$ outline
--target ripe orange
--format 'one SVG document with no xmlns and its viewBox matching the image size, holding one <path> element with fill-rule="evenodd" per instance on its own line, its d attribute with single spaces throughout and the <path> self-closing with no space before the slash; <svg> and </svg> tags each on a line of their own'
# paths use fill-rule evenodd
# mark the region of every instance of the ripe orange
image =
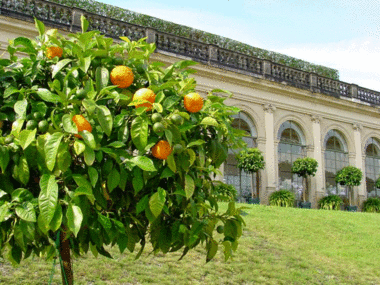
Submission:
<svg viewBox="0 0 380 285">
<path fill-rule="evenodd" d="M 113 68 L 110 75 L 110 79 L 113 85 L 117 85 L 120 88 L 126 88 L 130 86 L 133 82 L 134 78 L 134 75 L 132 71 L 129 67 L 121 65 L 120 65 Z"/>
<path fill-rule="evenodd" d="M 76 125 L 79 133 L 80 132 L 86 130 L 90 132 L 92 132 L 92 127 L 90 123 L 81 115 L 75 115 L 72 119 L 72 120 Z M 82 138 L 82 136 L 78 134 L 75 134 L 76 137 L 81 138 Z"/>
<path fill-rule="evenodd" d="M 194 113 L 198 112 L 202 109 L 203 105 L 203 100 L 201 96 L 197 93 L 190 93 L 184 96 L 184 103 L 185 109 L 189 112 Z"/>
<path fill-rule="evenodd" d="M 163 140 L 160 140 L 152 149 L 152 155 L 157 158 L 163 160 L 165 159 L 171 154 L 172 150 L 172 149 L 167 141 Z"/>
<path fill-rule="evenodd" d="M 48 47 L 46 51 L 46 54 L 47 58 L 52 59 L 57 56 L 60 58 L 62 57 L 63 51 L 60 47 L 52 46 L 53 47 Z"/>
<path fill-rule="evenodd" d="M 147 111 L 149 111 L 152 109 L 152 105 L 155 101 L 156 96 L 154 92 L 151 90 L 147 88 L 142 88 L 138 90 L 137 90 L 134 95 L 133 97 L 133 101 L 137 100 L 137 103 L 145 101 L 149 101 L 147 102 L 136 105 L 136 108 L 142 107 L 146 107 L 148 108 Z"/>
</svg>

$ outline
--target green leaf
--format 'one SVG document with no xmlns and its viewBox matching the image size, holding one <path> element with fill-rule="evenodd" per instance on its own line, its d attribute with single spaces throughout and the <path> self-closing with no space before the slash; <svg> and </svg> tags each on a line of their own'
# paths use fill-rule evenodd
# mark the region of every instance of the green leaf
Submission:
<svg viewBox="0 0 380 285">
<path fill-rule="evenodd" d="M 140 168 L 145 171 L 156 171 L 156 169 L 154 165 L 153 160 L 145 156 L 136 156 L 129 160 L 130 161 L 136 165 Z"/>
<path fill-rule="evenodd" d="M 173 133 L 171 131 L 167 129 L 165 129 L 165 136 L 170 146 L 172 146 L 173 137 Z"/>
<path fill-rule="evenodd" d="M 63 215 L 62 210 L 62 206 L 58 203 L 57 202 L 57 206 L 53 217 L 49 225 L 49 228 L 54 232 L 58 230 L 61 227 Z"/>
<path fill-rule="evenodd" d="M 98 180 L 99 175 L 98 174 L 97 170 L 93 167 L 89 167 L 88 169 L 88 173 L 89 177 L 92 187 L 95 187 Z"/>
<path fill-rule="evenodd" d="M 133 168 L 133 173 L 132 184 L 136 194 L 141 190 L 143 189 L 144 185 L 144 181 L 142 171 L 140 168 L 136 167 Z"/>
<path fill-rule="evenodd" d="M 84 99 L 82 102 L 83 105 L 87 111 L 89 115 L 93 115 L 97 107 L 97 105 L 93 100 L 89 99 Z"/>
<path fill-rule="evenodd" d="M 108 232 L 110 231 L 112 227 L 112 223 L 110 219 L 107 217 L 99 213 L 98 214 L 98 220 L 99 222 L 107 233 Z"/>
<path fill-rule="evenodd" d="M 28 182 L 30 177 L 30 173 L 28 163 L 26 158 L 25 155 L 22 155 L 19 159 L 18 163 L 14 168 L 13 174 L 15 178 L 23 184 L 26 185 Z"/>
<path fill-rule="evenodd" d="M 186 198 L 189 199 L 192 197 L 195 189 L 195 184 L 193 179 L 189 174 L 185 175 L 185 188 Z"/>
<path fill-rule="evenodd" d="M 37 129 L 33 129 L 35 130 L 24 130 L 20 132 L 19 139 L 20 146 L 25 150 L 35 139 L 35 134 L 36 136 Z"/>
<path fill-rule="evenodd" d="M 83 195 L 87 196 L 87 197 L 92 204 L 94 203 L 95 199 L 92 189 L 89 187 L 84 186 L 80 186 L 75 190 L 74 195 L 74 197 Z"/>
<path fill-rule="evenodd" d="M 93 165 L 93 164 L 95 160 L 95 154 L 94 150 L 87 146 L 86 145 L 84 153 L 84 157 L 85 163 L 89 166 Z"/>
<path fill-rule="evenodd" d="M 8 148 L 4 146 L 0 146 L 0 167 L 2 171 L 2 173 L 5 173 L 10 160 L 10 157 Z"/>
<path fill-rule="evenodd" d="M 15 210 L 17 215 L 22 219 L 26 221 L 32 222 L 36 222 L 36 214 L 33 206 L 32 203 L 28 202 L 24 202 L 19 206 L 17 206 Z"/>
<path fill-rule="evenodd" d="M 204 144 L 205 142 L 206 141 L 200 139 L 189 143 L 187 146 L 188 148 L 194 146 L 198 146 Z"/>
<path fill-rule="evenodd" d="M 159 187 L 157 192 L 152 195 L 149 200 L 149 208 L 154 216 L 157 218 L 161 213 L 165 203 L 166 197 L 166 191 L 160 187 Z"/>
<path fill-rule="evenodd" d="M 59 146 L 63 137 L 63 134 L 59 132 L 56 132 L 48 138 L 44 146 L 45 156 L 47 158 L 46 163 L 47 168 L 51 171 L 54 169 L 57 154 Z"/>
<path fill-rule="evenodd" d="M 107 178 L 107 187 L 109 191 L 110 192 L 111 192 L 118 186 L 120 179 L 120 175 L 116 168 L 114 167 L 110 173 Z"/>
<path fill-rule="evenodd" d="M 177 171 L 176 166 L 176 165 L 173 154 L 172 152 L 167 158 L 166 160 L 171 171 L 175 173 Z"/>
<path fill-rule="evenodd" d="M 75 237 L 77 237 L 77 235 L 81 227 L 83 216 L 81 209 L 77 206 L 70 203 L 69 202 L 68 210 L 67 208 L 66 216 L 68 224 L 68 228 L 72 231 Z"/>
<path fill-rule="evenodd" d="M 72 120 L 72 116 L 69 114 L 65 114 L 62 118 L 63 127 L 66 132 L 73 134 L 77 134 L 77 128 L 75 124 Z"/>
<path fill-rule="evenodd" d="M 86 144 L 84 142 L 77 140 L 74 143 L 74 150 L 76 155 L 80 155 L 85 149 L 86 148 Z"/>
<path fill-rule="evenodd" d="M 96 142 L 94 137 L 93 134 L 86 130 L 80 132 L 79 133 L 82 137 L 84 141 L 90 148 L 95 149 L 96 147 Z"/>
<path fill-rule="evenodd" d="M 4 99 L 7 98 L 12 95 L 16 93 L 18 93 L 21 91 L 13 86 L 9 86 L 11 87 L 6 88 L 4 92 L 3 97 Z"/>
<path fill-rule="evenodd" d="M 196 155 L 194 151 L 191 149 L 187 149 L 188 155 L 189 153 L 190 158 L 189 163 L 190 161 L 190 166 L 192 166 L 196 159 Z"/>
<path fill-rule="evenodd" d="M 103 67 L 97 67 L 96 70 L 96 90 L 99 94 L 101 90 L 108 85 L 109 77 L 109 72 L 107 68 Z"/>
<path fill-rule="evenodd" d="M 214 118 L 210 117 L 205 117 L 200 123 L 200 124 L 205 125 L 209 125 L 217 127 L 219 125 L 217 121 Z"/>
<path fill-rule="evenodd" d="M 36 92 L 41 99 L 47 102 L 55 103 L 62 102 L 62 100 L 59 95 L 55 94 L 53 94 L 50 90 L 43 88 L 39 88 Z"/>
<path fill-rule="evenodd" d="M 207 244 L 206 248 L 207 250 L 207 255 L 206 262 L 208 262 L 213 259 L 217 252 L 218 248 L 218 243 L 213 239 L 211 239 Z"/>
<path fill-rule="evenodd" d="M 88 73 L 87 72 L 90 66 L 91 62 L 91 56 L 89 56 L 85 58 L 80 58 L 79 63 L 79 67 L 84 73 Z"/>
<path fill-rule="evenodd" d="M 71 59 L 62 59 L 64 60 L 60 60 L 57 64 L 53 66 L 52 73 L 52 78 L 54 78 L 58 73 L 59 72 L 68 64 L 73 60 Z"/>
<path fill-rule="evenodd" d="M 137 203 L 136 208 L 136 214 L 138 214 L 142 212 L 148 207 L 149 203 L 149 195 L 146 195 Z"/>
<path fill-rule="evenodd" d="M 105 106 L 97 106 L 96 113 L 97 118 L 103 130 L 107 135 L 108 136 L 110 136 L 112 131 L 113 119 L 112 115 L 109 109 Z"/>
<path fill-rule="evenodd" d="M 43 22 L 38 20 L 38 19 L 34 17 L 35 25 L 35 26 L 39 32 L 40 37 L 42 37 L 44 35 L 45 31 L 45 26 Z"/>
<path fill-rule="evenodd" d="M 38 199 L 38 203 L 40 211 L 40 215 L 42 218 L 42 222 L 45 226 L 49 225 L 54 216 L 56 209 L 58 198 L 58 185 L 53 175 L 43 174 L 40 180 L 40 186 L 41 190 Z"/>
<path fill-rule="evenodd" d="M 27 38 L 23 37 L 19 37 L 15 39 L 14 40 L 13 42 L 14 46 L 18 46 L 20 45 L 24 47 L 25 48 L 21 49 L 22 52 L 31 53 L 35 54 L 37 52 L 33 45 L 31 40 Z"/>
<path fill-rule="evenodd" d="M 28 104 L 27 100 L 25 99 L 18 101 L 14 104 L 14 109 L 17 115 L 18 115 L 17 118 L 22 119 L 26 119 L 26 115 Z"/>
<path fill-rule="evenodd" d="M 73 178 L 77 185 L 81 188 L 86 188 L 86 190 L 81 190 L 80 189 L 81 193 L 85 193 L 82 195 L 86 195 L 89 197 L 93 195 L 92 185 L 91 184 L 86 178 L 79 174 L 75 174 L 74 176 L 73 174 Z"/>
<path fill-rule="evenodd" d="M 9 209 L 12 205 L 11 203 L 5 202 L 4 204 L 0 206 L 0 223 L 7 220 L 11 217 L 11 211 L 10 213 Z"/>
<path fill-rule="evenodd" d="M 147 118 L 144 118 L 140 116 L 135 118 L 132 122 L 131 128 L 131 132 L 132 140 L 137 149 L 141 151 L 144 151 L 148 141 L 148 122 Z"/>
</svg>

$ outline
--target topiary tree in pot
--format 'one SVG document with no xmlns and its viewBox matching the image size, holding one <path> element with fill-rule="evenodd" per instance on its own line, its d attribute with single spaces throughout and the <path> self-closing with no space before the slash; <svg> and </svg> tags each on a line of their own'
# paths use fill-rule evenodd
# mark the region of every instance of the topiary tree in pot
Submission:
<svg viewBox="0 0 380 285">
<path fill-rule="evenodd" d="M 263 155 L 261 151 L 257 148 L 246 148 L 248 149 L 241 150 L 236 156 L 236 158 L 238 162 L 237 166 L 239 169 L 244 171 L 248 173 L 256 173 L 257 181 L 256 185 L 257 189 L 257 194 L 259 191 L 259 170 L 263 169 L 265 168 L 265 164 Z M 259 203 L 259 197 L 257 197 L 257 201 L 253 201 L 253 203 Z M 251 199 L 253 199 L 253 188 L 251 194 Z M 248 198 L 248 202 L 250 202 L 249 200 Z"/>
<path fill-rule="evenodd" d="M 363 175 L 362 172 L 359 168 L 352 166 L 347 166 L 338 171 L 335 178 L 336 183 L 340 183 L 338 184 L 348 186 L 348 194 L 349 202 L 348 209 L 353 211 L 357 210 L 357 206 L 352 206 L 352 200 L 354 192 L 353 189 L 354 186 L 360 186 Z"/>
<path fill-rule="evenodd" d="M 35 20 L 40 36 L 37 41 L 22 37 L 13 39 L 7 49 L 11 59 L 0 59 L 0 190 L 0 256 L 7 252 L 6 257 L 15 265 L 32 255 L 62 259 L 62 279 L 64 284 L 73 284 L 72 255 L 78 256 L 88 252 L 111 257 L 104 246 L 117 245 L 122 253 L 127 249 L 134 253 L 136 243 L 142 246 L 136 257 L 141 255 L 148 239 L 155 253 L 183 250 L 183 255 L 200 244 L 206 247 L 206 261 L 210 261 L 221 246 L 227 260 L 236 249 L 244 222 L 234 201 L 230 201 L 227 213 L 219 212 L 216 198 L 212 191 L 212 178 L 226 158 L 228 148 L 241 148 L 244 143 L 231 124 L 233 115 L 238 113 L 240 109 L 224 105 L 225 97 L 217 96 L 222 90 L 211 91 L 205 100 L 195 92 L 196 84 L 186 67 L 195 63 L 183 60 L 165 68 L 163 63 L 149 61 L 149 57 L 155 51 L 155 45 L 146 43 L 144 39 L 134 42 L 122 36 L 122 43 L 114 44 L 112 39 L 102 36 L 99 31 L 87 32 L 88 22 L 82 17 L 82 32 L 63 37 L 55 30 L 46 31 L 42 22 Z M 218 223 L 224 225 L 224 237 L 216 239 L 213 233 Z M 24 58 L 17 57 L 20 52 Z"/>
<path fill-rule="evenodd" d="M 303 187 L 302 196 L 303 202 L 304 203 L 300 206 L 304 208 L 308 208 L 312 207 L 310 202 L 306 202 L 306 193 L 308 193 L 308 177 L 311 176 L 315 176 L 317 170 L 318 164 L 317 160 L 313 158 L 307 157 L 303 157 L 305 158 L 299 158 L 294 161 L 291 170 L 292 173 L 296 174 L 300 177 L 302 177 Z"/>
</svg>

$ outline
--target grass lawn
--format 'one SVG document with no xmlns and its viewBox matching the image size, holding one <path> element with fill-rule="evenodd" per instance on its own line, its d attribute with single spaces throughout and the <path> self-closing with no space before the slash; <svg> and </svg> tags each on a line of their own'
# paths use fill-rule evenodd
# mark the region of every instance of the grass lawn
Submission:
<svg viewBox="0 0 380 285">
<path fill-rule="evenodd" d="M 256 205 L 247 205 L 245 220 L 247 224 L 234 259 L 224 263 L 223 253 L 218 253 L 213 261 L 205 264 L 205 250 L 201 248 L 191 251 L 183 260 L 178 261 L 181 253 L 150 255 L 149 246 L 139 260 L 134 261 L 134 256 L 127 251 L 121 255 L 116 248 L 110 250 L 115 259 L 110 259 L 100 256 L 96 258 L 91 254 L 75 259 L 73 266 L 75 284 L 173 284 L 177 285 L 188 284 L 380 284 L 380 214 L 271 207 Z M 7 262 L 0 258 L 0 284 L 47 284 L 53 263 L 34 257 L 23 261 L 20 266 L 14 268 Z M 54 277 L 53 284 L 61 284 L 60 270 L 57 263 Z"/>
</svg>

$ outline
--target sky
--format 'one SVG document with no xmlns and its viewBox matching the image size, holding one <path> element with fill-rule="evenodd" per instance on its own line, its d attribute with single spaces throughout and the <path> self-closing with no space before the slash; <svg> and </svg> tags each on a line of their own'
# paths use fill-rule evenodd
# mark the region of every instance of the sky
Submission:
<svg viewBox="0 0 380 285">
<path fill-rule="evenodd" d="M 372 90 L 380 91 L 380 0 L 263 0 L 220 0 L 216 1 L 204 0 L 181 1 L 165 0 L 156 1 L 146 0 L 133 1 L 129 0 L 98 0 L 98 1 L 141 13 L 229 38 L 260 48 L 278 52 L 316 64 L 322 65 L 339 70 L 340 80 L 349 83 L 353 83 Z"/>
</svg>

